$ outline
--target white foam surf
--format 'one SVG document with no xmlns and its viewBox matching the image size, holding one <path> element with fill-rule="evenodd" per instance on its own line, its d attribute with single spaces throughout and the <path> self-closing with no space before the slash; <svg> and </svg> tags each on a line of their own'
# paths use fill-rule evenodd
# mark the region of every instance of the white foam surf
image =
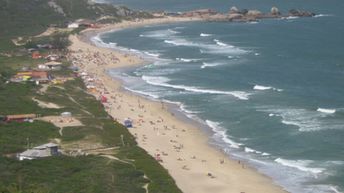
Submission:
<svg viewBox="0 0 344 193">
<path fill-rule="evenodd" d="M 322 108 L 318 108 L 317 111 L 323 113 L 330 114 L 334 114 L 336 111 L 336 109 L 330 109 Z"/>
<path fill-rule="evenodd" d="M 200 36 L 203 37 L 208 37 L 213 35 L 211 34 L 201 33 Z"/>
<path fill-rule="evenodd" d="M 217 62 L 209 63 L 205 62 L 201 63 L 204 64 L 199 68 L 203 69 L 209 67 L 214 67 L 222 65 L 226 64 L 225 63 Z"/>
<path fill-rule="evenodd" d="M 92 36 L 91 40 L 95 45 L 101 47 L 110 48 L 112 49 L 117 48 L 117 43 L 112 42 L 106 43 L 100 38 L 100 35 L 98 35 L 93 37 Z"/>
<path fill-rule="evenodd" d="M 146 51 L 143 53 L 149 56 L 151 56 L 157 58 L 161 55 L 158 53 L 154 53 Z"/>
<path fill-rule="evenodd" d="M 319 113 L 306 110 L 307 109 L 300 109 L 280 108 L 277 107 L 273 108 L 269 107 L 268 109 L 262 109 L 263 112 L 265 112 L 269 113 L 269 116 L 276 116 L 280 117 L 282 123 L 286 125 L 292 125 L 298 128 L 298 130 L 302 132 L 317 131 L 323 129 L 322 122 L 318 119 L 322 117 Z"/>
<path fill-rule="evenodd" d="M 234 55 L 241 55 L 247 53 L 248 51 L 235 47 L 229 47 L 219 48 L 219 46 L 213 47 L 214 46 L 210 46 L 207 48 L 202 48 L 200 49 L 200 53 L 212 54 L 217 55 L 229 55 L 227 54 Z"/>
<path fill-rule="evenodd" d="M 131 89 L 127 87 L 122 87 L 125 89 L 131 92 L 136 93 L 141 95 L 150 97 L 154 99 L 157 99 L 161 98 L 159 96 L 149 92 L 146 92 L 137 90 Z"/>
<path fill-rule="evenodd" d="M 225 129 L 221 127 L 219 122 L 209 121 L 211 120 L 205 120 L 206 124 L 210 127 L 215 134 L 214 133 L 214 137 L 220 138 L 220 140 L 221 140 L 227 144 L 229 144 L 230 147 L 238 149 L 243 144 L 234 142 L 233 140 L 229 139 L 229 137 L 226 133 L 226 131 Z"/>
<path fill-rule="evenodd" d="M 188 114 L 195 114 L 200 113 L 198 111 L 194 111 L 187 109 L 187 106 L 186 105 L 181 103 L 179 106 L 181 110 L 182 111 Z"/>
<path fill-rule="evenodd" d="M 171 80 L 165 77 L 156 77 L 146 76 L 142 76 L 142 79 L 146 81 L 147 83 L 152 85 L 165 87 L 177 89 L 181 90 L 188 91 L 196 93 L 211 94 L 218 94 L 234 96 L 236 98 L 242 100 L 248 100 L 250 94 L 242 91 L 223 91 L 217 90 L 205 89 L 197 87 L 182 85 L 174 85 L 167 83 Z"/>
<path fill-rule="evenodd" d="M 268 113 L 270 117 L 279 117 L 282 123 L 286 125 L 291 125 L 297 127 L 299 131 L 304 132 L 309 132 L 316 131 L 333 129 L 338 130 L 343 129 L 344 120 L 334 121 L 326 117 L 332 116 L 334 108 L 327 111 L 325 110 L 327 113 L 316 111 L 315 110 L 286 108 L 280 107 L 267 106 L 267 107 L 256 108 L 260 111 Z"/>
<path fill-rule="evenodd" d="M 259 90 L 263 91 L 266 90 L 270 90 L 279 91 L 280 92 L 284 90 L 282 89 L 280 89 L 269 86 L 257 85 L 256 85 L 252 88 L 255 90 Z"/>
<path fill-rule="evenodd" d="M 188 62 L 195 62 L 201 60 L 199 59 L 194 59 L 180 58 L 176 58 L 177 61 Z"/>
<path fill-rule="evenodd" d="M 256 151 L 250 148 L 246 147 L 244 149 L 245 152 L 250 153 L 255 153 Z"/>
<path fill-rule="evenodd" d="M 289 16 L 287 17 L 282 17 L 281 19 L 291 20 L 298 19 L 300 17 L 294 16 Z"/>
<path fill-rule="evenodd" d="M 344 193 L 340 191 L 339 191 L 337 187 L 333 186 L 331 186 L 330 189 L 335 193 Z"/>
<path fill-rule="evenodd" d="M 146 32 L 142 34 L 138 35 L 141 37 L 145 37 L 157 39 L 160 39 L 172 36 L 173 35 L 180 33 L 180 32 L 170 29 L 166 29 L 162 30 L 159 30 Z"/>
<path fill-rule="evenodd" d="M 202 53 L 217 54 L 236 55 L 244 54 L 248 52 L 247 51 L 234 46 L 223 43 L 224 42 L 217 41 L 216 44 L 211 44 L 195 42 L 190 41 L 182 38 L 176 37 L 171 37 L 169 38 L 164 40 L 164 43 L 169 44 L 175 46 L 180 46 L 193 47 L 200 48 L 200 52 Z"/>
<path fill-rule="evenodd" d="M 164 40 L 165 43 L 170 44 L 177 46 L 193 46 L 193 44 L 187 41 L 182 39 L 177 39 L 179 40 Z"/>
<path fill-rule="evenodd" d="M 329 14 L 318 14 L 314 16 L 315 18 L 322 17 L 330 17 L 335 15 Z"/>
<path fill-rule="evenodd" d="M 266 86 L 256 85 L 252 88 L 255 90 L 267 90 L 272 89 L 272 87 Z"/>
<path fill-rule="evenodd" d="M 274 161 L 285 166 L 291 167 L 306 172 L 310 172 L 314 174 L 319 174 L 325 171 L 325 169 L 323 168 L 318 168 L 310 167 L 309 165 L 313 163 L 311 160 L 290 160 L 279 158 L 278 158 Z"/>
<path fill-rule="evenodd" d="M 212 40 L 218 45 L 221 46 L 226 47 L 227 46 L 228 48 L 229 45 L 225 43 L 224 43 L 217 39 Z M 230 45 L 232 48 L 233 46 Z"/>
</svg>

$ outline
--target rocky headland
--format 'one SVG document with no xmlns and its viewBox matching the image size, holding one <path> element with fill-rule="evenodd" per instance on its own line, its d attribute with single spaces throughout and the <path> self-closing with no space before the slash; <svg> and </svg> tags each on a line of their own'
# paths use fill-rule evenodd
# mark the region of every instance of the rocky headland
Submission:
<svg viewBox="0 0 344 193">
<path fill-rule="evenodd" d="M 300 17 L 312 17 L 316 15 L 315 13 L 308 11 L 301 10 L 297 9 L 292 9 L 287 12 L 289 13 L 284 14 L 280 12 L 280 10 L 276 7 L 272 7 L 270 12 L 266 13 L 262 12 L 258 10 L 238 9 L 238 8 L 234 6 L 232 7 L 231 7 L 227 13 L 221 13 L 214 11 L 216 10 L 208 9 L 204 9 L 196 10 L 185 12 L 181 14 L 180 15 L 184 17 L 200 17 L 207 21 L 212 21 L 235 22 L 248 22 L 257 21 L 261 19 L 276 18 Z"/>
</svg>

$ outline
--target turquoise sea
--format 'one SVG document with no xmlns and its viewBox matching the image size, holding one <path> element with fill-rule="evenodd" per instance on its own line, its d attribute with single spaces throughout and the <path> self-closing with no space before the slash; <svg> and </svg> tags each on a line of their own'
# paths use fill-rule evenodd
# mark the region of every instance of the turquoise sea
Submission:
<svg viewBox="0 0 344 193">
<path fill-rule="evenodd" d="M 113 76 L 123 79 L 126 89 L 156 100 L 163 100 L 177 105 L 180 112 L 203 125 L 209 132 L 210 143 L 228 153 L 233 158 L 243 160 L 270 177 L 289 192 L 298 193 L 344 192 L 344 14 L 344 2 L 340 0 L 236 0 L 148 0 L 144 1 L 134 0 L 110 0 L 116 4 L 123 4 L 135 9 L 150 10 L 182 11 L 201 8 L 211 8 L 225 12 L 234 5 L 239 8 L 256 9 L 268 12 L 272 6 L 276 6 L 284 13 L 293 7 L 318 13 L 315 18 L 299 18 L 273 19 L 250 23 L 198 22 L 148 26 L 102 34 L 93 39 L 97 44 L 109 47 L 118 46 L 122 49 L 135 52 L 150 61 L 147 65 L 137 68 L 108 72 Z"/>
</svg>

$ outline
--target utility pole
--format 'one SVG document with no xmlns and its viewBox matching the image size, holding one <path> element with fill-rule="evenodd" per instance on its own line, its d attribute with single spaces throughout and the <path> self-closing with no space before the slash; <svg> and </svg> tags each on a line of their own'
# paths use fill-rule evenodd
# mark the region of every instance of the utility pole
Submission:
<svg viewBox="0 0 344 193">
<path fill-rule="evenodd" d="M 124 136 L 121 134 L 120 138 L 121 137 L 122 146 L 124 147 L 125 145 L 124 140 Z"/>
<path fill-rule="evenodd" d="M 31 148 L 30 147 L 29 138 L 26 138 L 27 142 L 27 149 Z"/>
</svg>

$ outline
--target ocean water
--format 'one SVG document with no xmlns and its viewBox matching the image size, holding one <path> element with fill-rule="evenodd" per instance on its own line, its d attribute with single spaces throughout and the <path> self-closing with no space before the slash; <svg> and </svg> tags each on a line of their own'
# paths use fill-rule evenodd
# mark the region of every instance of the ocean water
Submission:
<svg viewBox="0 0 344 193">
<path fill-rule="evenodd" d="M 324 1 L 320 0 L 305 1 L 295 0 L 262 0 L 258 2 L 253 0 L 240 1 L 172 0 L 161 1 L 155 0 L 140 1 L 136 0 L 111 0 L 115 3 L 124 4 L 135 9 L 179 11 L 201 8 L 213 8 L 220 11 L 226 11 L 233 5 L 243 8 L 257 9 L 268 11 L 271 6 L 278 6 L 283 13 L 292 8 L 298 8 L 317 12 L 317 16 L 313 18 L 294 18 L 265 20 L 253 23 L 197 22 L 148 26 L 102 34 L 93 40 L 100 45 L 110 47 L 116 45 L 125 50 L 129 50 L 143 56 L 150 62 L 146 65 L 135 69 L 111 70 L 110 75 L 123 79 L 125 88 L 150 98 L 173 103 L 179 106 L 180 112 L 205 125 L 210 132 L 210 143 L 222 149 L 236 159 L 244 160 L 271 178 L 289 192 L 298 193 L 344 192 L 344 186 L 344 30 L 343 1 L 337 0 Z"/>
</svg>

